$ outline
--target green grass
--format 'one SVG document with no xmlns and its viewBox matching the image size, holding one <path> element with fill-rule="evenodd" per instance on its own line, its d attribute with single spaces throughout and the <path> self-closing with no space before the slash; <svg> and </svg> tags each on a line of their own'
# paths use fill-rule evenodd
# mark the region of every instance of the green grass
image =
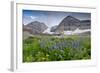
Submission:
<svg viewBox="0 0 100 73">
<path fill-rule="evenodd" d="M 50 61 L 58 61 L 73 60 L 77 60 L 90 59 L 91 57 L 91 41 L 89 36 L 87 37 L 88 36 L 81 37 L 83 36 L 69 36 L 61 38 L 59 38 L 51 36 L 33 36 L 35 37 L 30 37 L 24 40 L 23 41 L 23 62 L 35 62 Z"/>
</svg>

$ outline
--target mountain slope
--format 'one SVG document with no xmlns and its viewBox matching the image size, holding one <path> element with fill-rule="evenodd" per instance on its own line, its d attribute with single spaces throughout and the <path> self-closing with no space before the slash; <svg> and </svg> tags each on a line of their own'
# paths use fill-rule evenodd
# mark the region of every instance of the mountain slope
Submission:
<svg viewBox="0 0 100 73">
<path fill-rule="evenodd" d="M 32 34 L 40 34 L 41 33 L 48 28 L 45 24 L 37 21 L 33 21 L 35 22 L 32 22 L 26 25 L 24 25 L 24 29 L 23 27 L 24 31 L 27 31 Z"/>
</svg>

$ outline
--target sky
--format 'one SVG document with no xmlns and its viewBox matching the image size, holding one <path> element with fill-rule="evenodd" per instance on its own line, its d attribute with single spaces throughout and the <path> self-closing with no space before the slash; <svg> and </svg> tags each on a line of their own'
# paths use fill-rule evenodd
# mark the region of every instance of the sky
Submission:
<svg viewBox="0 0 100 73">
<path fill-rule="evenodd" d="M 44 23 L 49 27 L 51 27 L 57 25 L 66 17 L 70 15 L 80 20 L 86 20 L 91 19 L 91 14 L 90 13 L 86 13 L 72 12 L 62 12 L 58 11 L 60 12 L 56 11 L 58 12 L 54 11 L 44 11 L 30 10 L 23 10 L 23 14 L 22 18 L 23 20 L 23 24 L 26 25 L 31 22 L 36 21 L 38 21 Z"/>
</svg>

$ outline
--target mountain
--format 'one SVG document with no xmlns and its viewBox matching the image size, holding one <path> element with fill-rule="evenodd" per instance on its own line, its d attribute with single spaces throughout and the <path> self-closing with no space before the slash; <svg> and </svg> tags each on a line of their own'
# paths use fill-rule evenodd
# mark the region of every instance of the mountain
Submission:
<svg viewBox="0 0 100 73">
<path fill-rule="evenodd" d="M 80 20 L 72 16 L 68 16 L 66 17 L 62 20 L 58 26 L 53 26 L 51 29 L 52 32 L 59 32 L 60 33 L 64 31 L 73 31 L 77 29 L 77 28 L 82 29 L 90 29 L 90 27 L 91 21 L 89 20 Z"/>
<path fill-rule="evenodd" d="M 41 33 L 48 28 L 45 24 L 37 21 L 33 21 L 35 22 L 32 22 L 26 25 L 24 25 L 23 30 L 26 31 L 27 31 L 32 34 L 40 34 Z"/>
<path fill-rule="evenodd" d="M 91 20 L 81 20 L 81 24 L 79 28 L 80 29 L 91 29 L 91 25 L 89 24 L 91 24 Z"/>
<path fill-rule="evenodd" d="M 77 19 L 71 16 L 68 16 L 64 18 L 60 23 L 57 28 L 57 30 L 66 30 L 64 31 L 71 30 L 75 30 L 80 24 L 80 20 Z"/>
</svg>

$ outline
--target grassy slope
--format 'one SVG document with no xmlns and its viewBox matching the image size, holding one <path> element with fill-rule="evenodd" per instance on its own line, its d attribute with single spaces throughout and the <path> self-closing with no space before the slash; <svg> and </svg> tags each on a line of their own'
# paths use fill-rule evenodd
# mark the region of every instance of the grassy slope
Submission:
<svg viewBox="0 0 100 73">
<path fill-rule="evenodd" d="M 71 60 L 75 60 L 90 59 L 91 57 L 91 44 L 90 37 L 86 36 L 88 37 L 76 36 L 69 36 L 61 38 L 59 38 L 51 36 L 35 36 L 24 40 L 23 43 L 23 62 L 33 62 L 48 61 L 56 61 Z"/>
</svg>

